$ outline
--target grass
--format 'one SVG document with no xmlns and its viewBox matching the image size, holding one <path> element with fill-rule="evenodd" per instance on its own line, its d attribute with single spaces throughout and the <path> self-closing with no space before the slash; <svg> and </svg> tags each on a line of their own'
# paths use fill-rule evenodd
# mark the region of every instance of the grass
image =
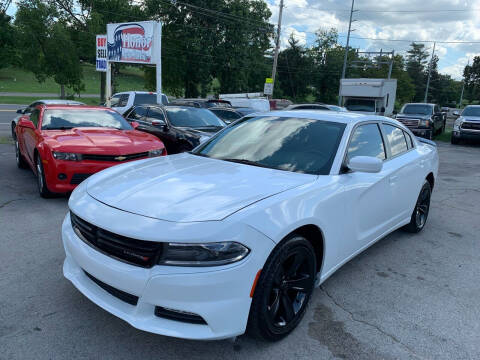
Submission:
<svg viewBox="0 0 480 360">
<path fill-rule="evenodd" d="M 14 144 L 13 139 L 11 137 L 1 136 L 0 137 L 0 144 Z"/>
<path fill-rule="evenodd" d="M 439 141 L 445 142 L 449 142 L 451 141 L 451 137 L 452 129 L 446 129 L 443 133 L 434 137 L 434 140 Z"/>
<path fill-rule="evenodd" d="M 33 73 L 26 71 L 22 69 L 9 67 L 0 69 L 0 92 L 50 93 L 60 93 L 60 86 L 54 82 L 53 78 L 48 78 L 45 82 L 39 83 L 36 79 Z M 139 66 L 122 66 L 120 75 L 116 76 L 117 86 L 117 91 L 138 90 L 145 90 L 143 71 Z M 100 73 L 95 70 L 95 66 L 88 64 L 82 64 L 83 79 L 85 87 L 84 94 L 100 94 Z M 66 93 L 73 93 L 68 88 Z"/>
<path fill-rule="evenodd" d="M 9 104 L 28 105 L 35 101 L 39 99 L 38 97 L 20 96 L 0 96 L 0 104 Z M 76 98 L 74 99 L 89 105 L 99 105 L 100 101 L 100 98 Z"/>
</svg>

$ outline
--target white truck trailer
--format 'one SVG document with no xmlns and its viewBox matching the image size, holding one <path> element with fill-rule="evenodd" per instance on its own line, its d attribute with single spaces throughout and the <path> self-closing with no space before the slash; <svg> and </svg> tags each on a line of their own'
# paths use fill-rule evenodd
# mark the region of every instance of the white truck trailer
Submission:
<svg viewBox="0 0 480 360">
<path fill-rule="evenodd" d="M 371 114 L 389 116 L 393 114 L 396 96 L 397 83 L 397 79 L 375 79 L 360 78 L 356 79 L 341 79 L 340 86 L 340 95 L 342 99 L 343 106 L 347 108 L 349 111 L 367 114 Z"/>
</svg>

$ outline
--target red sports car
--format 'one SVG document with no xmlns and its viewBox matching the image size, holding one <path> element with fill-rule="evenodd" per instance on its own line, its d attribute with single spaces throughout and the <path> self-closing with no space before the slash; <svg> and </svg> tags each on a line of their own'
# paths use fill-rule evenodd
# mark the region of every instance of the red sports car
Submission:
<svg viewBox="0 0 480 360">
<path fill-rule="evenodd" d="M 73 190 L 78 184 L 89 176 L 108 167 L 128 161 L 151 157 L 166 155 L 164 144 L 155 136 L 134 129 L 138 124 L 134 123 L 130 124 L 118 113 L 114 110 L 102 107 L 55 105 L 42 105 L 36 107 L 30 115 L 26 115 L 20 118 L 15 130 L 16 159 L 18 167 L 22 168 L 30 166 L 37 176 L 38 187 L 41 197 L 47 197 L 53 193 L 65 193 Z"/>
</svg>

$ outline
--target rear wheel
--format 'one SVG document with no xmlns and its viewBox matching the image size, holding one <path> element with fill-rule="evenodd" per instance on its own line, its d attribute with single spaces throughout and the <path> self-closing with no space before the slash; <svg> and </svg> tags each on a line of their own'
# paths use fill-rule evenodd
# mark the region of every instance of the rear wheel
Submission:
<svg viewBox="0 0 480 360">
<path fill-rule="evenodd" d="M 312 293 L 314 286 L 316 271 L 316 258 L 314 250 L 309 241 L 300 235 L 293 235 L 284 241 L 273 251 L 262 270 L 252 301 L 247 330 L 249 334 L 257 338 L 273 341 L 280 340 L 294 330 L 301 320 L 304 314 Z"/>
<path fill-rule="evenodd" d="M 37 153 L 36 158 L 36 162 L 35 164 L 37 176 L 37 182 L 39 193 L 41 197 L 46 198 L 50 197 L 53 195 L 48 189 L 47 184 L 45 178 L 43 165 L 41 157 Z"/>
<path fill-rule="evenodd" d="M 451 144 L 454 144 L 455 145 L 460 143 L 460 139 L 457 137 L 455 137 L 452 133 L 451 140 Z"/>
<path fill-rule="evenodd" d="M 18 139 L 15 139 L 15 145 L 16 163 L 18 168 L 22 168 L 23 169 L 27 167 L 27 164 L 20 151 L 19 146 Z"/>
<path fill-rule="evenodd" d="M 431 187 L 429 182 L 426 179 L 419 194 L 415 207 L 415 208 L 412 214 L 410 223 L 405 226 L 404 229 L 409 232 L 416 233 L 420 232 L 424 227 L 426 223 L 428 217 L 430 204 L 431 194 Z"/>
</svg>

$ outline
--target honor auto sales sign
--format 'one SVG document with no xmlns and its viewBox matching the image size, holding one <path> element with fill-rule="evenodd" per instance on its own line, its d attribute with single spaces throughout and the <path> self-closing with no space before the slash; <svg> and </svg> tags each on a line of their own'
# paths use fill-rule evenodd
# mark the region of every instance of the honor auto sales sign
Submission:
<svg viewBox="0 0 480 360">
<path fill-rule="evenodd" d="M 108 61 L 130 63 L 157 64 L 157 59 L 160 55 L 160 47 L 161 27 L 160 23 L 151 21 L 142 22 L 113 24 L 107 24 L 107 47 Z"/>
</svg>

